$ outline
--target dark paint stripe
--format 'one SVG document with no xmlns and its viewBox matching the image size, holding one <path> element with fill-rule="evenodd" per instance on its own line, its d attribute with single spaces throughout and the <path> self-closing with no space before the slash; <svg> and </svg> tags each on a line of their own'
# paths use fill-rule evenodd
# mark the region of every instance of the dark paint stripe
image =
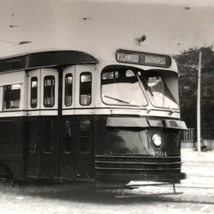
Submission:
<svg viewBox="0 0 214 214">
<path fill-rule="evenodd" d="M 151 172 L 158 171 L 170 171 L 181 170 L 181 168 L 165 169 L 150 169 L 134 168 L 107 168 L 99 167 L 95 167 L 96 170 L 114 170 L 129 171 L 140 171 L 138 172 L 143 171 L 153 171 Z"/>
<path fill-rule="evenodd" d="M 125 164 L 123 165 L 127 164 L 142 165 L 159 165 L 157 166 L 162 165 L 168 165 L 181 164 L 181 162 L 175 162 L 165 163 L 145 162 L 126 162 L 122 161 L 124 162 L 118 161 L 119 162 L 111 161 L 95 161 L 95 163 L 100 164 L 98 163 L 103 164 Z"/>
<path fill-rule="evenodd" d="M 116 156 L 111 156 L 107 155 L 109 156 L 103 155 L 95 155 L 95 158 L 119 158 L 123 159 L 128 158 L 134 158 L 149 159 L 161 159 L 159 160 L 166 159 L 177 158 L 181 158 L 181 156 L 171 156 L 163 157 L 147 156 L 143 156 L 135 155 L 137 156 L 131 155 L 130 156 L 128 155 L 124 156 L 120 155 L 122 156 L 114 155 Z"/>
</svg>

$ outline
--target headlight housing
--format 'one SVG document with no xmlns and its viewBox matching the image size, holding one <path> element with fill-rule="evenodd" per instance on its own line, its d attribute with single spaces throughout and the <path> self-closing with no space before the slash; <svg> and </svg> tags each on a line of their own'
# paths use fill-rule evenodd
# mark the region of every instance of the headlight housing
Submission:
<svg viewBox="0 0 214 214">
<path fill-rule="evenodd" d="M 160 135 L 158 134 L 154 134 L 152 137 L 152 142 L 153 142 L 155 146 L 160 147 L 162 143 L 162 140 Z"/>
</svg>

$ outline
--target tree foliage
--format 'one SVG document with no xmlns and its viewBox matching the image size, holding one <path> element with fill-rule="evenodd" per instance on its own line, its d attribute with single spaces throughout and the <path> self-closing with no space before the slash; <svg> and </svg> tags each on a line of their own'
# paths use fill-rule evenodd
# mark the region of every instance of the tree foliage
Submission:
<svg viewBox="0 0 214 214">
<path fill-rule="evenodd" d="M 206 47 L 193 47 L 183 51 L 179 54 L 173 56 L 176 61 L 178 66 L 179 76 L 179 93 L 180 101 L 181 115 L 182 119 L 186 121 L 188 127 L 196 127 L 197 115 L 197 92 L 198 76 L 199 54 L 200 50 L 202 54 L 201 66 L 201 119 L 202 119 L 201 123 L 202 127 L 214 127 L 214 56 L 213 45 Z"/>
</svg>

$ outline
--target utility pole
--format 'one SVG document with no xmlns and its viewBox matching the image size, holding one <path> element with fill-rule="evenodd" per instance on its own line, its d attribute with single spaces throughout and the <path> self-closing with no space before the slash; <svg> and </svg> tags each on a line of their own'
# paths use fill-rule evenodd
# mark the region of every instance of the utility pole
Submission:
<svg viewBox="0 0 214 214">
<path fill-rule="evenodd" d="M 197 147 L 198 155 L 202 154 L 201 153 L 201 105 L 200 107 L 201 99 L 201 65 L 202 53 L 203 52 L 199 51 L 199 57 L 198 74 L 198 84 L 197 101 Z"/>
</svg>

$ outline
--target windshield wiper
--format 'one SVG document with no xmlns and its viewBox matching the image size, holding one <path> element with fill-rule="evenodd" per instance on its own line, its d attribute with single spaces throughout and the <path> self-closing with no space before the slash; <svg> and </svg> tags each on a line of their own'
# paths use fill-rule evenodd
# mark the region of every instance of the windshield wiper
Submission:
<svg viewBox="0 0 214 214">
<path fill-rule="evenodd" d="M 149 87 L 147 83 L 147 88 L 151 95 L 151 96 L 155 96 L 154 95 L 150 86 Z"/>
<path fill-rule="evenodd" d="M 146 89 L 148 90 L 151 95 L 151 96 L 155 96 L 154 95 L 151 88 L 148 84 L 144 77 L 143 78 L 146 85 Z"/>
<path fill-rule="evenodd" d="M 154 97 L 154 95 L 151 88 L 148 84 L 145 78 L 143 77 L 145 76 L 142 76 L 144 84 L 146 85 L 146 90 L 148 90 L 152 97 L 153 95 Z M 142 82 L 139 76 L 136 74 L 138 81 L 142 83 Z"/>
<path fill-rule="evenodd" d="M 104 97 L 115 100 L 122 103 L 129 104 L 131 103 L 128 102 L 123 100 L 113 97 L 105 95 L 104 96 Z"/>
</svg>

